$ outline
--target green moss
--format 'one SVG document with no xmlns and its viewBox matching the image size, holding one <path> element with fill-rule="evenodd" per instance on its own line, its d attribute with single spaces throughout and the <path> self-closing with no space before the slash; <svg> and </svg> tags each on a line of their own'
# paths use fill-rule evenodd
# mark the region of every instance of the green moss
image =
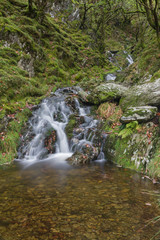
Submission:
<svg viewBox="0 0 160 240">
<path fill-rule="evenodd" d="M 160 144 L 159 142 L 156 146 L 156 150 L 154 155 L 153 157 L 147 165 L 147 170 L 149 175 L 153 178 L 160 178 Z"/>
<path fill-rule="evenodd" d="M 110 50 L 115 51 L 124 50 L 124 48 L 122 44 L 120 43 L 122 42 L 119 42 L 114 39 L 109 39 L 111 40 L 107 40 L 106 43 L 106 47 L 110 52 Z"/>
<path fill-rule="evenodd" d="M 115 146 L 115 150 L 116 154 L 115 159 L 116 163 L 117 163 L 122 166 L 125 167 L 133 169 L 138 170 L 140 170 L 142 167 L 142 165 L 139 166 L 138 169 L 136 168 L 138 167 L 134 164 L 136 163 L 130 160 L 130 159 L 132 155 L 132 151 L 133 151 L 132 149 L 130 153 L 130 151 L 126 151 L 126 150 L 128 147 L 128 139 L 121 139 L 119 138 L 116 142 Z"/>
<path fill-rule="evenodd" d="M 1 39 L 0 44 L 0 123 L 4 128 L 5 140 L 0 143 L 1 148 L 0 155 L 3 162 L 13 160 L 16 154 L 16 149 L 19 139 L 19 134 L 23 125 L 28 118 L 21 109 L 25 109 L 28 104 L 37 104 L 49 93 L 52 88 L 54 90 L 60 87 L 70 86 L 84 79 L 84 83 L 87 88 L 86 79 L 90 79 L 94 77 L 95 83 L 92 87 L 98 86 L 99 82 L 103 81 L 104 72 L 114 68 L 96 48 L 89 47 L 93 41 L 90 36 L 85 34 L 81 31 L 69 28 L 65 23 L 52 18 L 47 13 L 42 24 L 38 14 L 34 18 L 28 17 L 27 0 L 15 0 L 16 4 L 11 4 L 11 2 L 6 0 L 0 0 L 1 9 L 0 20 Z M 20 60 L 24 62 L 26 66 L 33 60 L 33 64 L 35 76 L 30 78 L 30 71 L 21 69 L 19 65 Z M 14 120 L 9 118 L 9 123 L 4 126 L 4 117 L 13 114 L 15 117 L 19 110 L 22 115 L 17 117 L 21 119 L 19 124 L 16 116 Z M 72 118 L 69 129 L 73 129 L 75 122 Z M 69 135 L 73 130 L 69 130 Z M 13 132 L 16 132 L 15 137 Z"/>
<path fill-rule="evenodd" d="M 115 131 L 111 134 L 110 134 L 105 147 L 105 152 L 108 160 L 112 161 L 119 165 L 124 167 L 129 168 L 136 170 L 139 170 L 144 167 L 143 166 L 142 164 L 139 165 L 137 169 L 137 167 L 134 161 L 131 161 L 131 158 L 135 149 L 136 148 L 128 148 L 128 141 L 131 136 L 133 132 L 125 138 L 118 137 Z"/>
<path fill-rule="evenodd" d="M 118 136 L 122 137 L 122 139 L 126 138 L 132 135 L 134 131 L 138 129 L 138 122 L 136 121 L 132 121 L 134 122 L 131 122 L 127 124 L 126 124 L 125 128 L 120 131 L 118 135 Z"/>
<path fill-rule="evenodd" d="M 155 81 L 155 80 L 160 78 L 160 70 L 156 71 L 158 72 L 155 72 L 150 81 L 152 82 Z"/>
<path fill-rule="evenodd" d="M 77 123 L 76 119 L 74 114 L 69 117 L 69 121 L 65 129 L 66 133 L 68 138 L 71 139 L 73 136 L 73 130 Z"/>
<path fill-rule="evenodd" d="M 0 144 L 0 150 L 1 148 L 0 157 L 0 164 L 7 162 L 13 161 L 16 156 L 17 151 L 17 147 L 19 143 L 20 135 L 21 130 L 29 116 L 30 116 L 31 112 L 29 109 L 24 109 L 23 112 L 18 112 L 18 113 L 14 115 L 14 119 L 10 120 L 8 124 L 8 128 L 7 132 L 3 138 L 3 135 L 1 133 Z"/>
</svg>

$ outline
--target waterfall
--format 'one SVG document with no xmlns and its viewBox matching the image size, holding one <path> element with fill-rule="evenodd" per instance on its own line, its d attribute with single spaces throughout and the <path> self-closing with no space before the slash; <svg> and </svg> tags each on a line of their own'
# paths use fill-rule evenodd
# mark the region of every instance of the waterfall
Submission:
<svg viewBox="0 0 160 240">
<path fill-rule="evenodd" d="M 66 88 L 55 91 L 57 92 L 54 95 L 42 101 L 38 109 L 33 112 L 33 115 L 29 121 L 29 132 L 21 138 L 22 143 L 19 149 L 18 156 L 18 160 L 24 163 L 51 160 L 63 161 L 72 156 L 73 153 L 78 151 L 81 152 L 85 146 L 90 146 L 94 150 L 95 141 L 97 141 L 97 129 L 99 121 L 93 118 L 90 114 L 90 106 L 81 106 L 81 105 L 77 97 L 74 97 L 73 106 L 74 104 L 74 109 L 67 103 L 67 99 L 72 95 L 76 95 L 76 91 L 70 88 Z M 73 137 L 68 141 L 65 129 L 69 121 L 70 116 L 75 114 L 77 118 L 82 121 L 73 131 Z M 55 153 L 48 153 L 45 144 L 45 140 L 48 132 L 55 130 L 56 134 Z M 104 157 L 103 152 L 101 147 L 98 159 L 102 156 Z"/>
</svg>

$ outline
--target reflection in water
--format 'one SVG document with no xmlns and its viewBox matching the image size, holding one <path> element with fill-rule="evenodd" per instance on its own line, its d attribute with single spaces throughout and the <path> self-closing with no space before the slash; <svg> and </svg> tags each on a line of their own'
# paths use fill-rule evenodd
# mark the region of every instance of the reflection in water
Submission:
<svg viewBox="0 0 160 240">
<path fill-rule="evenodd" d="M 44 162 L 36 163 L 26 169 L 20 169 L 15 165 L 5 170 L 0 168 L 0 239 L 9 240 L 17 240 L 64 239 L 83 240 L 87 239 L 108 240 L 149 240 L 159 228 L 155 225 L 150 225 L 146 227 L 147 221 L 154 217 L 158 214 L 158 209 L 155 204 L 156 197 L 143 193 L 146 191 L 157 191 L 156 187 L 151 184 L 148 180 L 142 180 L 141 176 L 135 172 L 101 162 L 101 163 L 96 162 L 86 166 L 80 167 L 72 167 L 68 165 L 52 165 L 52 161 L 46 161 Z"/>
</svg>

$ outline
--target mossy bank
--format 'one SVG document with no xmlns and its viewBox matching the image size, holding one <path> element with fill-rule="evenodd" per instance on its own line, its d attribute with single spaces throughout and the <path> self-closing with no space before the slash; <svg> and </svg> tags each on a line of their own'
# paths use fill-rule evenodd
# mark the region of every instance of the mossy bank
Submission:
<svg viewBox="0 0 160 240">
<path fill-rule="evenodd" d="M 27 1 L 0 1 L 1 8 L 0 13 L 0 102 L 0 163 L 10 162 L 15 158 L 21 131 L 31 113 L 31 109 L 36 105 L 44 98 L 59 87 L 71 86 L 74 85 L 82 79 L 96 76 L 100 77 L 103 71 L 103 67 L 112 68 L 111 64 L 95 49 L 89 47 L 92 40 L 89 36 L 84 34 L 82 31 L 69 28 L 61 19 L 55 19 L 47 12 L 43 17 L 43 22 L 38 9 L 34 8 L 34 18 L 28 14 Z"/>
</svg>

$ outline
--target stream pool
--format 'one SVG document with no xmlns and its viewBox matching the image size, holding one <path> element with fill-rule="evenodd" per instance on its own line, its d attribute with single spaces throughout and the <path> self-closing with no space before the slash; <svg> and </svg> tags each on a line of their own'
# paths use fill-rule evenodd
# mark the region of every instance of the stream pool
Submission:
<svg viewBox="0 0 160 240">
<path fill-rule="evenodd" d="M 160 214 L 157 203 L 158 202 L 159 186 L 153 184 L 147 179 L 143 179 L 141 175 L 134 171 L 117 167 L 106 162 L 101 161 L 80 167 L 71 166 L 65 161 L 57 165 L 50 161 L 52 160 L 33 164 L 29 167 L 25 168 L 16 163 L 11 166 L 4 166 L 0 168 L 0 240 L 51 240 L 55 239 L 68 240 L 83 240 L 87 239 L 96 240 L 150 240 L 160 228 L 160 223 L 147 225 L 148 221 Z M 153 239 L 160 239 L 160 235 Z"/>
</svg>

